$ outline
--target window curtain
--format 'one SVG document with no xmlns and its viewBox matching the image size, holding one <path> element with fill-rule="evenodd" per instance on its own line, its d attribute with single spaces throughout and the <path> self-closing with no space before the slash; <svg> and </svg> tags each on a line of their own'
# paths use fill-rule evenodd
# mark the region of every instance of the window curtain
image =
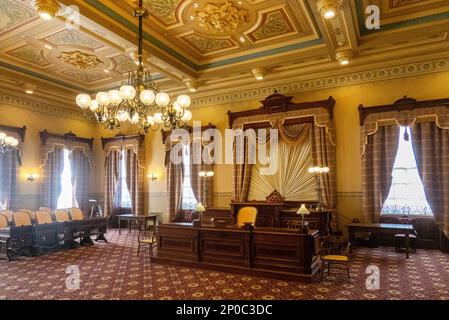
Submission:
<svg viewBox="0 0 449 320">
<path fill-rule="evenodd" d="M 279 131 L 278 156 L 278 169 L 276 173 L 272 175 L 261 175 L 259 170 L 263 167 L 259 161 L 252 167 L 250 190 L 248 196 L 249 200 L 260 200 L 265 201 L 266 197 L 275 189 L 287 200 L 295 201 L 302 200 L 317 200 L 315 177 L 308 172 L 308 168 L 312 166 L 311 143 L 311 138 L 310 131 L 313 124 L 309 123 L 298 124 L 282 126 L 275 126 Z M 261 162 L 266 163 L 269 161 L 264 157 Z"/>
<path fill-rule="evenodd" d="M 449 130 L 439 128 L 435 122 L 423 122 L 421 123 L 416 123 L 410 126 L 412 136 L 413 148 L 415 155 L 418 171 L 423 184 L 426 197 L 432 210 L 433 215 L 438 225 L 445 235 L 449 238 Z"/>
<path fill-rule="evenodd" d="M 144 214 L 143 210 L 144 190 L 143 168 L 140 166 L 139 155 L 138 153 L 145 153 L 141 146 L 137 154 L 132 148 L 125 149 L 125 158 L 126 180 L 131 199 L 132 209 L 135 215 L 140 215 Z"/>
<path fill-rule="evenodd" d="M 118 180 L 119 172 L 120 156 L 120 151 L 115 149 L 110 149 L 108 155 L 106 155 L 105 160 L 105 201 L 104 206 L 105 216 L 111 216 L 113 208 L 115 208 L 114 202 L 114 198 Z"/>
<path fill-rule="evenodd" d="M 248 156 L 249 152 L 248 143 L 248 139 L 246 136 L 244 139 L 244 152 L 243 156 L 245 160 L 243 164 L 238 164 L 236 160 L 237 160 L 236 149 L 236 145 L 234 142 L 233 163 L 233 201 L 238 202 L 242 202 L 247 201 L 248 196 L 250 187 L 251 180 L 252 164 L 248 163 Z"/>
<path fill-rule="evenodd" d="M 170 156 L 171 148 L 166 149 L 167 184 L 168 206 L 169 221 L 175 221 L 178 216 L 182 214 L 182 189 L 184 177 L 184 166 L 182 162 L 179 164 L 175 164 L 170 160 Z M 180 148 L 178 157 L 182 157 L 183 148 Z M 171 140 L 168 136 L 167 141 Z"/>
<path fill-rule="evenodd" d="M 329 168 L 329 173 L 319 175 L 319 190 L 324 207 L 333 210 L 337 209 L 336 208 L 336 148 L 330 139 L 330 136 L 327 131 L 327 127 L 319 126 L 315 123 L 311 128 L 312 159 L 314 166 L 327 167 Z M 333 219 L 333 230 L 337 230 L 337 223 L 336 219 Z"/>
<path fill-rule="evenodd" d="M 399 145 L 400 126 L 380 126 L 375 134 L 369 135 L 362 160 L 362 193 L 363 215 L 366 222 L 378 222 L 379 220 L 383 204 L 387 198 L 392 182 L 392 173 L 395 160 Z"/>
<path fill-rule="evenodd" d="M 90 163 L 89 159 L 85 154 L 83 150 L 78 149 L 74 149 L 71 153 L 69 157 L 71 170 L 72 174 L 72 183 L 74 194 L 74 198 L 78 204 L 78 206 L 86 216 L 89 214 L 89 189 L 90 167 Z"/>
<path fill-rule="evenodd" d="M 53 150 L 46 154 L 46 159 L 42 168 L 43 175 L 42 179 L 41 196 L 41 206 L 56 209 L 57 205 L 58 198 L 61 193 L 62 187 L 61 177 L 64 167 L 64 146 L 60 145 L 54 145 Z"/>
<path fill-rule="evenodd" d="M 190 145 L 190 179 L 192 190 L 197 201 L 207 205 L 209 208 L 213 207 L 213 177 L 207 178 L 199 178 L 199 172 L 204 171 L 213 171 L 214 167 L 213 164 L 208 164 L 202 163 L 193 164 L 198 160 L 195 156 L 193 150 L 198 147 L 202 154 L 204 150 L 203 142 L 195 141 Z M 197 145 L 194 147 L 195 144 L 199 144 L 199 146 Z"/>
<path fill-rule="evenodd" d="M 19 183 L 18 185 L 20 159 L 18 150 L 11 150 L 4 153 L 0 153 L 0 209 L 4 209 L 17 210 L 19 206 Z"/>
</svg>

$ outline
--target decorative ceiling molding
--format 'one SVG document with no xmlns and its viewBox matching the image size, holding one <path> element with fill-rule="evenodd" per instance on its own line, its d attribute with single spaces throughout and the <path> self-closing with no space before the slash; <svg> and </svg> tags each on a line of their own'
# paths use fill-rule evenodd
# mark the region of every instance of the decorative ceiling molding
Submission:
<svg viewBox="0 0 449 320">
<path fill-rule="evenodd" d="M 2 89 L 0 89 L 0 106 L 10 106 L 17 107 L 33 111 L 52 115 L 62 117 L 93 123 L 93 121 L 91 121 L 84 116 L 83 112 L 74 108 L 66 108 L 56 105 L 40 101 L 37 99 L 31 99 L 22 97 L 18 94 L 14 95 L 8 93 L 4 93 Z"/>
<path fill-rule="evenodd" d="M 76 50 L 78 51 L 61 52 L 58 58 L 66 63 L 71 65 L 80 70 L 93 69 L 104 63 L 95 55 L 86 53 Z"/>
<path fill-rule="evenodd" d="M 226 3 L 219 4 L 211 3 L 207 3 L 203 9 L 196 11 L 195 16 L 196 17 L 198 26 L 211 33 L 232 33 L 241 25 L 248 23 L 248 11 L 243 9 L 239 9 L 234 3 L 226 1 Z"/>
<path fill-rule="evenodd" d="M 264 21 L 260 27 L 250 34 L 250 37 L 256 42 L 262 40 L 271 38 L 282 35 L 287 35 L 295 31 L 292 25 L 289 21 L 287 15 L 284 10 L 279 9 L 275 11 L 269 12 L 264 14 L 263 21 Z"/>
<path fill-rule="evenodd" d="M 192 98 L 192 107 L 198 107 L 222 104 L 263 98 L 271 94 L 276 90 L 280 93 L 285 94 L 291 94 L 311 91 L 323 89 L 385 80 L 419 75 L 449 70 L 449 57 L 437 59 L 421 62 L 403 64 L 381 68 L 377 68 L 343 74 L 321 77 L 316 75 L 314 78 L 297 81 L 287 81 L 283 84 L 246 89 L 243 88 L 236 91 L 219 94 L 206 95 Z"/>
</svg>

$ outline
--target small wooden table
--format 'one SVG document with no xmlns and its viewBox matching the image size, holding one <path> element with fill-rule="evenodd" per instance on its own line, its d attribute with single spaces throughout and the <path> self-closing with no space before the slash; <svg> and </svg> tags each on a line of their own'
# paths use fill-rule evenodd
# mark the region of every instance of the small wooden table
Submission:
<svg viewBox="0 0 449 320">
<path fill-rule="evenodd" d="M 355 232 L 370 232 L 374 233 L 395 234 L 404 234 L 405 238 L 406 258 L 409 258 L 409 235 L 415 233 L 413 225 L 409 224 L 399 224 L 377 223 L 353 223 L 347 225 L 349 234 L 349 239 L 351 243 L 355 243 L 354 242 L 355 235 L 354 237 Z"/>
<path fill-rule="evenodd" d="M 128 221 L 128 225 L 129 233 L 131 232 L 131 227 L 132 221 L 135 221 L 143 223 L 146 227 L 148 221 L 152 221 L 154 226 L 155 224 L 156 226 L 158 215 L 156 214 L 143 215 L 123 214 L 119 214 L 121 215 L 117 215 L 118 221 L 119 235 L 121 235 L 121 220 Z"/>
</svg>

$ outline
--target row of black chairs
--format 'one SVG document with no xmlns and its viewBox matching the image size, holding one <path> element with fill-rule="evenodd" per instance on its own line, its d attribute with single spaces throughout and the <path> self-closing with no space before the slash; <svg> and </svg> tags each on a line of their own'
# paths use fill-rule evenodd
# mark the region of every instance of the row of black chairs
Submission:
<svg viewBox="0 0 449 320">
<path fill-rule="evenodd" d="M 41 207 L 39 210 L 35 211 L 25 209 L 14 212 L 7 210 L 0 211 L 0 257 L 8 259 L 15 256 L 22 255 L 32 255 L 43 250 L 71 247 L 81 244 L 92 245 L 93 243 L 91 236 L 97 236 L 95 240 L 97 241 L 101 240 L 107 242 L 105 235 L 107 231 L 108 219 L 103 217 L 85 218 L 80 208 L 58 209 L 53 211 L 49 208 Z"/>
</svg>

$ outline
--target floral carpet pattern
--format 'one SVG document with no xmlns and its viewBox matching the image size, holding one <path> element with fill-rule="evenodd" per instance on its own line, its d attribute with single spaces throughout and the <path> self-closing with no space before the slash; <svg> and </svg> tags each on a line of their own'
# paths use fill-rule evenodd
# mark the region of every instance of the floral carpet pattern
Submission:
<svg viewBox="0 0 449 320">
<path fill-rule="evenodd" d="M 93 246 L 50 253 L 18 261 L 0 261 L 0 299 L 80 299 L 85 300 L 108 299 L 181 299 L 185 300 L 200 299 L 249 299 L 253 300 L 272 299 L 280 300 L 301 299 L 419 299 L 449 299 L 449 255 L 435 250 L 419 250 L 406 261 L 405 254 L 396 253 L 393 248 L 358 248 L 353 251 L 351 265 L 351 284 L 347 283 L 344 271 L 335 271 L 321 283 L 317 276 L 312 283 L 304 283 L 192 268 L 153 263 L 149 261 L 148 252 L 144 251 L 137 258 L 137 236 L 135 232 L 129 234 L 126 230 L 120 236 L 116 230 L 110 230 L 107 235 L 109 244 L 97 243 Z M 366 273 L 367 266 L 378 266 L 380 274 L 379 290 L 368 290 L 365 283 L 370 274 Z M 66 268 L 71 265 L 79 267 L 80 275 L 79 289 L 66 287 Z"/>
</svg>

